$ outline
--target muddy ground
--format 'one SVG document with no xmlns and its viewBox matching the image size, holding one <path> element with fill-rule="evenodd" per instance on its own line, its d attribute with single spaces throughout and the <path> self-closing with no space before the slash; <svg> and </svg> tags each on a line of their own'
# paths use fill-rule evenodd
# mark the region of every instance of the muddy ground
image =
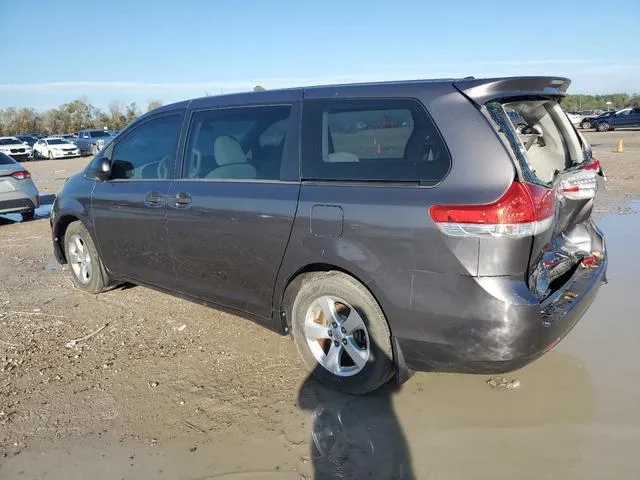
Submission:
<svg viewBox="0 0 640 480">
<path fill-rule="evenodd" d="M 502 391 L 490 389 L 484 376 L 417 373 L 399 389 L 391 385 L 374 395 L 353 398 L 328 391 L 308 379 L 291 340 L 244 319 L 140 287 L 126 286 L 95 297 L 72 288 L 69 271 L 53 261 L 46 207 L 40 210 L 40 219 L 22 224 L 13 216 L 0 217 L 0 479 L 9 479 L 264 479 L 347 478 L 354 469 L 360 478 L 473 479 L 486 478 L 631 479 L 640 477 L 640 364 L 637 360 L 637 340 L 640 336 L 638 283 L 640 219 L 634 199 L 640 198 L 640 130 L 586 134 L 610 179 L 597 204 L 599 222 L 607 237 L 610 259 L 609 282 L 575 330 L 548 355 L 508 377 L 520 380 L 519 389 Z M 67 177 L 85 165 L 88 158 L 27 163 L 43 196 L 56 193 Z M 613 154 L 618 139 L 623 139 L 625 153 Z"/>
</svg>

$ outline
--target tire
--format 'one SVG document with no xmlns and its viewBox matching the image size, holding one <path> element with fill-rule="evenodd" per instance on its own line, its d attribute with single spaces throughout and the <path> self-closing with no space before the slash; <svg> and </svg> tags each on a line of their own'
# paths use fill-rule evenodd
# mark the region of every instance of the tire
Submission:
<svg viewBox="0 0 640 480">
<path fill-rule="evenodd" d="M 21 212 L 22 219 L 23 221 L 27 221 L 32 220 L 35 216 L 35 210 L 27 210 L 29 211 Z"/>
<path fill-rule="evenodd" d="M 320 382 L 336 390 L 355 395 L 365 394 L 374 391 L 388 381 L 394 373 L 394 369 L 390 330 L 384 315 L 376 300 L 368 290 L 355 279 L 341 272 L 331 271 L 309 274 L 305 276 L 295 297 L 290 314 L 293 338 L 299 353 L 311 375 Z M 326 313 L 328 307 L 337 328 L 332 328 Z"/>
<path fill-rule="evenodd" d="M 91 155 L 92 155 L 96 156 L 99 151 L 96 145 L 95 144 L 91 146 Z"/>
<path fill-rule="evenodd" d="M 610 125 L 608 122 L 604 121 L 597 123 L 596 130 L 599 132 L 605 132 L 610 130 Z"/>
<path fill-rule="evenodd" d="M 69 225 L 65 233 L 64 240 L 64 249 L 66 258 L 72 273 L 72 280 L 75 286 L 79 289 L 87 292 L 96 294 L 104 291 L 108 284 L 108 279 L 105 271 L 94 244 L 85 226 L 79 221 L 75 221 Z M 79 260 L 74 263 L 74 258 Z M 88 269 L 82 267 L 88 265 Z"/>
<path fill-rule="evenodd" d="M 53 160 L 53 155 L 51 151 L 49 151 L 48 154 L 48 158 L 51 160 Z"/>
<path fill-rule="evenodd" d="M 581 126 L 582 129 L 590 129 L 591 127 L 591 122 L 589 121 L 583 121 L 580 126 Z"/>
</svg>

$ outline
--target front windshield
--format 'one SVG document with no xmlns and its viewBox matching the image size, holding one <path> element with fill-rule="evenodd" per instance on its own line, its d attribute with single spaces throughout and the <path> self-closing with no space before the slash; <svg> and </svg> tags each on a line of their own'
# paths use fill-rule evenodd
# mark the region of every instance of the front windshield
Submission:
<svg viewBox="0 0 640 480">
<path fill-rule="evenodd" d="M 22 142 L 18 139 L 14 137 L 11 137 L 7 138 L 0 138 L 0 145 L 8 145 L 21 144 Z"/>
<path fill-rule="evenodd" d="M 104 131 L 91 131 L 90 133 L 90 137 L 92 138 L 111 137 L 111 136 L 108 132 Z"/>
<path fill-rule="evenodd" d="M 63 139 L 49 139 L 47 141 L 49 145 L 68 145 L 71 143 Z"/>
</svg>

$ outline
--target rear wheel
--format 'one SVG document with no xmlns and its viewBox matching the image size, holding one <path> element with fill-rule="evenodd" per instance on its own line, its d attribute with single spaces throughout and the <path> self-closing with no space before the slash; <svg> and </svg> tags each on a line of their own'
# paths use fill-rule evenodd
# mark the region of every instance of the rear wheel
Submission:
<svg viewBox="0 0 640 480">
<path fill-rule="evenodd" d="M 35 210 L 27 210 L 29 211 L 21 212 L 21 214 L 23 221 L 25 221 L 32 220 L 35 216 Z"/>
<path fill-rule="evenodd" d="M 586 120 L 582 122 L 580 126 L 584 129 L 588 129 L 591 128 L 591 122 L 587 120 Z"/>
<path fill-rule="evenodd" d="M 86 228 L 79 220 L 70 224 L 66 230 L 64 240 L 66 259 L 72 271 L 72 278 L 74 285 L 79 289 L 91 293 L 102 293 L 107 285 L 106 275 L 95 246 Z"/>
<path fill-rule="evenodd" d="M 605 132 L 610 130 L 610 125 L 608 122 L 602 121 L 604 122 L 599 122 L 596 127 L 596 130 L 599 132 Z"/>
<path fill-rule="evenodd" d="M 308 274 L 304 279 L 294 300 L 291 315 L 293 337 L 299 352 L 307 368 L 317 380 L 332 388 L 351 394 L 363 394 L 375 390 L 389 380 L 393 373 L 393 364 L 390 331 L 383 313 L 371 293 L 355 279 L 343 273 L 334 271 Z"/>
</svg>

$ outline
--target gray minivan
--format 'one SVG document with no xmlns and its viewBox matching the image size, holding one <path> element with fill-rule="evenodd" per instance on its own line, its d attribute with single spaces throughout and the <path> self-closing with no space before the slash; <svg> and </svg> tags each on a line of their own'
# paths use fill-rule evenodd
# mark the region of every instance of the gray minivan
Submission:
<svg viewBox="0 0 640 480">
<path fill-rule="evenodd" d="M 69 179 L 57 197 L 51 215 L 53 246 L 57 260 L 70 265 L 76 287 L 97 294 L 116 282 L 128 281 L 200 301 L 253 319 L 293 338 L 305 364 L 318 380 L 354 395 L 373 391 L 394 376 L 402 382 L 414 371 L 498 373 L 520 368 L 553 347 L 579 321 L 604 281 L 607 261 L 603 236 L 590 218 L 601 169 L 589 146 L 571 124 L 559 104 L 570 80 L 548 76 L 488 79 L 454 79 L 313 87 L 206 97 L 164 106 L 138 118 L 92 160 L 85 170 Z M 513 116 L 527 125 L 514 127 Z"/>
</svg>

